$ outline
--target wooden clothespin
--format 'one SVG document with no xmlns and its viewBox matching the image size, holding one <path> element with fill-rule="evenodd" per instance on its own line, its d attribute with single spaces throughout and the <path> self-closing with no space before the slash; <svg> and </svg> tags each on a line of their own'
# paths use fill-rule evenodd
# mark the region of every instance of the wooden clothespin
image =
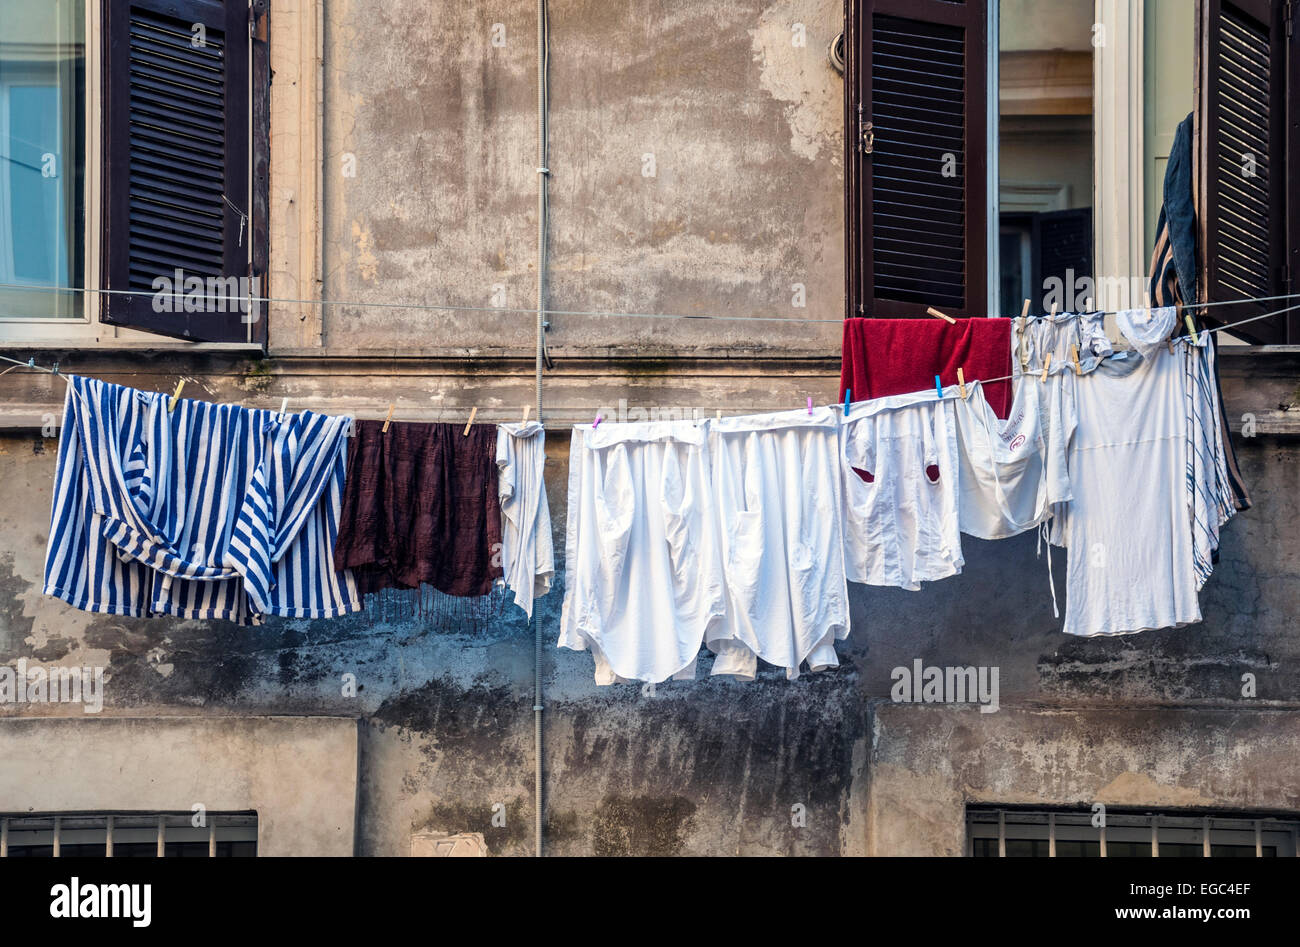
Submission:
<svg viewBox="0 0 1300 947">
<path fill-rule="evenodd" d="M 522 424 L 525 425 L 527 424 L 530 412 L 531 405 L 526 402 L 523 406 Z"/>
<path fill-rule="evenodd" d="M 1193 344 L 1199 345 L 1199 338 L 1191 313 L 1186 312 L 1184 318 L 1193 342 Z"/>
<path fill-rule="evenodd" d="M 1045 383 L 1048 376 L 1049 369 L 1052 359 L 1052 353 L 1048 352 L 1045 357 L 1042 371 L 1040 377 L 1040 383 Z"/>
<path fill-rule="evenodd" d="M 965 382 L 963 369 L 960 366 L 957 371 L 958 382 L 960 395 L 963 400 L 966 400 L 968 396 Z"/>
<path fill-rule="evenodd" d="M 722 414 L 721 409 L 717 409 L 716 414 L 716 419 L 720 421 L 722 418 Z"/>
<path fill-rule="evenodd" d="M 1053 303 L 1051 310 L 1051 318 L 1054 319 L 1057 313 L 1058 306 L 1057 303 Z"/>
<path fill-rule="evenodd" d="M 395 408 L 395 404 L 390 403 L 389 409 L 382 428 L 381 433 L 387 433 L 388 431 Z"/>
<path fill-rule="evenodd" d="M 476 406 L 471 409 L 471 412 L 469 418 L 463 432 L 463 436 L 468 436 L 477 414 L 477 408 Z"/>
<path fill-rule="evenodd" d="M 182 378 L 177 384 L 173 394 L 169 400 L 167 409 L 169 413 L 173 410 L 178 399 L 185 384 L 185 382 Z"/>
<path fill-rule="evenodd" d="M 1022 332 L 1027 320 L 1031 303 L 1030 299 L 1026 298 L 1023 303 L 1020 318 Z"/>
<path fill-rule="evenodd" d="M 1022 370 L 1027 367 L 1029 359 L 1028 347 L 1025 338 L 1025 334 L 1027 327 L 1027 319 L 1031 303 L 1031 299 L 1025 299 L 1023 303 L 1021 314 L 1019 320 L 1019 327 L 1020 337 L 1019 347 Z"/>
<path fill-rule="evenodd" d="M 1077 376 L 1083 373 L 1079 361 L 1077 345 L 1072 343 L 1070 347 L 1070 352 L 1074 370 Z"/>
<path fill-rule="evenodd" d="M 956 324 L 956 319 L 932 307 L 928 307 L 926 311 L 929 315 L 942 319 L 950 324 Z"/>
</svg>

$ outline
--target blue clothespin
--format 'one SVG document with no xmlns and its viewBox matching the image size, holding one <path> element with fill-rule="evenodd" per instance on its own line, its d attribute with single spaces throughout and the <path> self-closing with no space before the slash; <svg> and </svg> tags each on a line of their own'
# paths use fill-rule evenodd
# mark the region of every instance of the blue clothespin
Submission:
<svg viewBox="0 0 1300 947">
<path fill-rule="evenodd" d="M 849 415 L 850 411 L 851 389 L 846 389 L 845 394 L 843 414 L 846 419 Z"/>
<path fill-rule="evenodd" d="M 943 399 L 943 391 L 940 379 L 940 376 L 936 374 L 935 379 L 935 384 L 937 396 L 939 399 Z"/>
</svg>

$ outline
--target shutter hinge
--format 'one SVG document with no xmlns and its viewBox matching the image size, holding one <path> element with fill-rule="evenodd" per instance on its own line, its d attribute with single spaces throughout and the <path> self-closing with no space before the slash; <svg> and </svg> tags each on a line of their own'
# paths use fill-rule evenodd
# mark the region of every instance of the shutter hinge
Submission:
<svg viewBox="0 0 1300 947">
<path fill-rule="evenodd" d="M 858 151 L 863 154 L 872 154 L 874 149 L 874 135 L 872 122 L 863 120 L 865 119 L 863 104 L 857 106 L 859 131 L 858 140 Z"/>
<path fill-rule="evenodd" d="M 1287 37 L 1293 37 L 1294 21 L 1294 0 L 1286 0 L 1284 7 L 1285 33 Z"/>
</svg>

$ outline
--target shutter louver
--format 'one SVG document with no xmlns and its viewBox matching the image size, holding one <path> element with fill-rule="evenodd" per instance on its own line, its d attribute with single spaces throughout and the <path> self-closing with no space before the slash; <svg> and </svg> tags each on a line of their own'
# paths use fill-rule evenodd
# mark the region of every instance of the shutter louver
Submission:
<svg viewBox="0 0 1300 947">
<path fill-rule="evenodd" d="M 921 316 L 930 305 L 955 315 L 986 315 L 986 89 L 985 5 L 926 0 L 862 0 L 851 5 L 845 43 L 851 57 L 846 69 L 848 136 L 848 315 Z"/>
<path fill-rule="evenodd" d="M 1199 193 L 1198 222 L 1202 252 L 1202 301 L 1215 302 L 1281 295 L 1290 291 L 1285 266 L 1288 232 L 1286 202 L 1287 154 L 1285 121 L 1287 45 L 1283 20 L 1285 0 L 1203 0 L 1198 19 L 1198 74 L 1200 89 L 1196 122 Z M 1289 319 L 1278 317 L 1247 324 L 1237 333 L 1251 341 L 1267 344 L 1287 341 Z M 1217 306 L 1204 311 L 1212 323 L 1234 322 L 1281 308 L 1285 302 Z"/>
<path fill-rule="evenodd" d="M 246 342 L 264 340 L 265 326 L 256 307 L 244 314 L 237 299 L 251 292 L 249 250 L 255 231 L 249 215 L 249 7 L 237 0 L 110 0 L 107 21 L 106 89 L 106 193 L 105 282 L 112 291 L 105 300 L 103 321 L 196 341 Z M 158 305 L 156 280 L 163 278 L 177 295 L 169 305 Z"/>
</svg>

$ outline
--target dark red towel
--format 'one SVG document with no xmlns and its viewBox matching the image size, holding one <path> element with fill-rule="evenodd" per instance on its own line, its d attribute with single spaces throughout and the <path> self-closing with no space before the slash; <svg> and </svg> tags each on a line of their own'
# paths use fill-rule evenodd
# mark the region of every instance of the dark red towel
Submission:
<svg viewBox="0 0 1300 947">
<path fill-rule="evenodd" d="M 844 321 L 840 400 L 850 388 L 853 402 L 934 388 L 936 374 L 945 386 L 958 384 L 957 370 L 960 366 L 967 381 L 1011 376 L 1010 318 L 959 318 L 955 326 L 935 317 L 905 319 L 851 318 Z M 984 385 L 985 398 L 999 418 L 1007 418 L 1013 396 L 1009 379 Z"/>
<path fill-rule="evenodd" d="M 334 551 L 335 569 L 352 569 L 359 593 L 368 594 L 384 588 L 412 589 L 423 583 L 451 596 L 485 596 L 503 572 L 500 562 L 501 534 L 495 425 L 474 425 L 466 437 L 461 424 L 393 423 L 385 434 L 382 422 L 359 420 L 348 446 L 348 463 L 338 535 Z"/>
</svg>

